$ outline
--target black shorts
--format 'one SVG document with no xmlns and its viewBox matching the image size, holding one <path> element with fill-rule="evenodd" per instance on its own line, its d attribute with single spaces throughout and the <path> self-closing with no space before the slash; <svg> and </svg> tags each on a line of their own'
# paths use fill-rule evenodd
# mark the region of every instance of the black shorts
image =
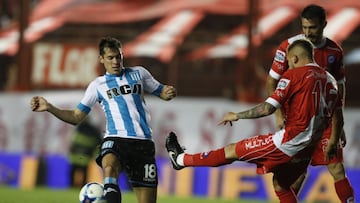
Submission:
<svg viewBox="0 0 360 203">
<path fill-rule="evenodd" d="M 157 187 L 158 183 L 158 179 L 156 162 L 155 157 L 155 146 L 153 141 L 149 140 L 130 139 L 122 138 L 116 138 L 110 137 L 106 138 L 102 141 L 100 153 L 96 160 L 97 164 L 101 167 L 101 161 L 104 156 L 108 153 L 112 153 L 116 155 L 120 162 L 122 168 L 125 172 L 130 183 L 134 187 Z"/>
</svg>

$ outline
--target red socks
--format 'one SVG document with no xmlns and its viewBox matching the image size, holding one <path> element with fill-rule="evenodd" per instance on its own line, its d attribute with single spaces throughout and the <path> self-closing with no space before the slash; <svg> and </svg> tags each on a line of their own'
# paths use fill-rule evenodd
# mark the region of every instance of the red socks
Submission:
<svg viewBox="0 0 360 203">
<path fill-rule="evenodd" d="M 280 201 L 280 203 L 296 203 L 298 202 L 297 197 L 293 190 L 291 189 L 289 190 L 275 191 L 275 192 L 278 197 Z"/>
<path fill-rule="evenodd" d="M 351 185 L 350 184 L 349 180 L 347 178 L 343 178 L 345 179 L 340 180 L 336 182 L 335 181 L 335 186 L 336 192 L 338 196 L 342 203 L 351 203 L 355 202 L 354 199 L 354 191 Z"/>
<path fill-rule="evenodd" d="M 226 159 L 225 156 L 224 148 L 220 148 L 222 149 L 215 150 L 208 152 L 204 152 L 191 155 L 189 154 L 185 154 L 184 157 L 184 165 L 187 166 L 211 166 L 213 167 L 231 163 L 232 161 Z"/>
<path fill-rule="evenodd" d="M 335 188 L 338 196 L 342 203 L 353 203 L 355 202 L 354 197 L 354 192 L 352 187 L 350 184 L 349 180 L 346 178 L 339 181 L 335 182 Z M 297 201 L 297 199 L 295 193 L 291 190 L 284 190 L 282 191 L 275 191 L 280 201 L 280 203 L 296 203 Z"/>
</svg>

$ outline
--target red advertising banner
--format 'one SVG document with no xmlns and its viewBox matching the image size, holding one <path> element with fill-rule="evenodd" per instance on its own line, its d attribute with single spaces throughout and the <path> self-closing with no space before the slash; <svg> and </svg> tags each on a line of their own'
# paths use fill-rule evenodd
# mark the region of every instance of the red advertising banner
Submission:
<svg viewBox="0 0 360 203">
<path fill-rule="evenodd" d="M 36 43 L 33 48 L 33 59 L 31 80 L 32 82 L 32 86 L 40 89 L 47 88 L 62 87 L 60 88 L 69 87 L 73 88 L 86 86 L 89 82 L 99 75 L 98 63 L 98 54 L 97 47 L 93 45 L 76 44 L 76 45 L 60 43 Z"/>
</svg>

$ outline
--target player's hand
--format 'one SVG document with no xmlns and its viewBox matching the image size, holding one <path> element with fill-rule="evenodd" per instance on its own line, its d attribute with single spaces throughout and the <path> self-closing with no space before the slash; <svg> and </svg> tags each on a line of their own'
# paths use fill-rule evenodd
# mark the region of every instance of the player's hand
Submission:
<svg viewBox="0 0 360 203">
<path fill-rule="evenodd" d="M 239 118 L 237 114 L 233 112 L 228 112 L 218 124 L 219 125 L 226 125 L 227 123 L 231 124 L 229 125 L 232 126 L 232 122 L 235 121 L 239 120 Z"/>
<path fill-rule="evenodd" d="M 325 161 L 329 161 L 332 158 L 336 156 L 337 156 L 338 149 L 336 148 L 338 148 L 338 144 L 336 143 L 333 144 L 329 143 L 326 147 L 324 152 L 325 154 Z"/>
<path fill-rule="evenodd" d="M 48 109 L 48 105 L 49 105 L 47 101 L 42 97 L 38 96 L 36 96 L 32 98 L 30 102 L 30 107 L 32 111 L 40 112 L 43 111 L 47 111 Z"/>
<path fill-rule="evenodd" d="M 160 95 L 161 98 L 168 101 L 169 100 L 173 99 L 177 95 L 176 88 L 172 87 L 174 86 L 164 85 L 163 89 Z"/>
</svg>

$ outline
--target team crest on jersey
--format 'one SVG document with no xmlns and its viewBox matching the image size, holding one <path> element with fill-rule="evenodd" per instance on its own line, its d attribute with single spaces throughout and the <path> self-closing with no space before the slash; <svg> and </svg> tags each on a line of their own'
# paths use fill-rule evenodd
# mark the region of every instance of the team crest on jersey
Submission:
<svg viewBox="0 0 360 203">
<path fill-rule="evenodd" d="M 131 80 L 136 81 L 142 80 L 141 79 L 141 78 L 140 74 L 138 70 L 135 71 L 131 72 L 130 71 L 129 75 L 131 79 Z"/>
<path fill-rule="evenodd" d="M 280 80 L 277 85 L 277 88 L 275 89 L 283 90 L 287 87 L 290 82 L 290 80 L 286 79 L 280 79 Z"/>
<path fill-rule="evenodd" d="M 275 56 L 274 60 L 276 61 L 283 62 L 281 63 L 285 62 L 286 53 L 280 50 L 277 50 Z"/>
<path fill-rule="evenodd" d="M 333 55 L 328 55 L 328 63 L 331 64 L 335 62 L 335 56 Z"/>
</svg>

